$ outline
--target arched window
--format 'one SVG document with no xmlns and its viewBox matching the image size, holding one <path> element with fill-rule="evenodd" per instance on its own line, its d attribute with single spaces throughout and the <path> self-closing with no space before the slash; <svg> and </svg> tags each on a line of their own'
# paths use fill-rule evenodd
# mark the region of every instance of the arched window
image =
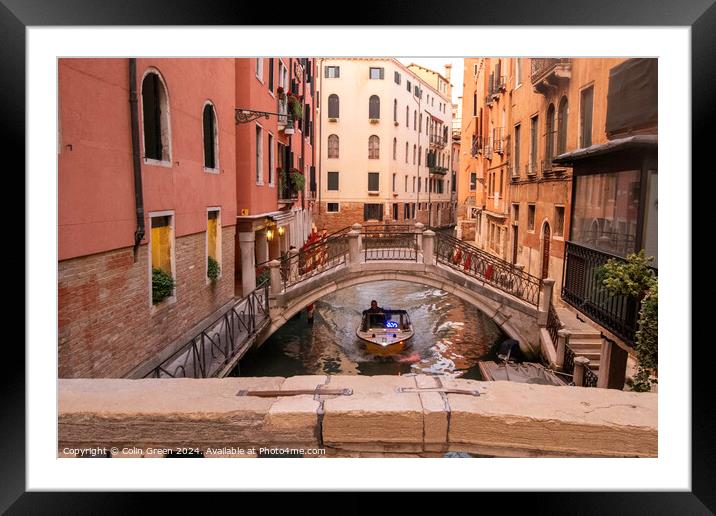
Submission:
<svg viewBox="0 0 716 516">
<path fill-rule="evenodd" d="M 567 97 L 563 96 L 559 104 L 558 117 L 557 142 L 557 153 L 560 154 L 566 152 L 567 125 L 568 117 L 568 104 Z"/>
<path fill-rule="evenodd" d="M 203 116 L 203 126 L 204 148 L 204 167 L 210 169 L 217 169 L 217 156 L 218 152 L 217 137 L 217 129 L 216 116 L 213 105 L 210 102 L 204 105 Z"/>
<path fill-rule="evenodd" d="M 380 119 L 380 98 L 376 95 L 372 95 L 369 100 L 369 119 Z"/>
<path fill-rule="evenodd" d="M 393 145 L 393 160 L 397 160 L 397 138 L 394 138 Z"/>
<path fill-rule="evenodd" d="M 379 141 L 379 137 L 375 135 L 369 136 L 369 159 L 379 159 L 379 149 L 380 145 Z"/>
<path fill-rule="evenodd" d="M 328 99 L 328 118 L 339 118 L 339 97 L 335 94 L 331 94 Z"/>
<path fill-rule="evenodd" d="M 547 111 L 546 122 L 545 147 L 545 157 L 546 161 L 550 162 L 554 156 L 554 144 L 555 130 L 554 126 L 555 110 L 554 105 L 550 103 Z"/>
<path fill-rule="evenodd" d="M 398 103 L 396 98 L 394 101 L 394 121 L 397 122 L 397 117 Z"/>
<path fill-rule="evenodd" d="M 171 161 L 170 152 L 169 123 L 169 106 L 167 92 L 163 81 L 157 72 L 152 71 L 145 76 L 142 82 L 142 102 L 144 145 L 144 154 L 145 158 L 164 161 Z"/>
<path fill-rule="evenodd" d="M 339 158 L 339 138 L 336 134 L 331 134 L 328 138 L 328 158 Z"/>
</svg>

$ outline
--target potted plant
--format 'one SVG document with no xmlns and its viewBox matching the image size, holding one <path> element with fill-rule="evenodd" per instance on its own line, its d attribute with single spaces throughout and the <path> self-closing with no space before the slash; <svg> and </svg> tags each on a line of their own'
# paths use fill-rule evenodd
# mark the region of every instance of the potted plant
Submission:
<svg viewBox="0 0 716 516">
<path fill-rule="evenodd" d="M 207 266 L 207 276 L 213 283 L 217 280 L 221 272 L 221 268 L 218 262 L 213 257 L 209 256 Z"/>
<path fill-rule="evenodd" d="M 296 95 L 292 94 L 288 96 L 288 108 L 290 112 L 293 116 L 292 118 L 296 120 L 302 120 L 302 108 L 299 99 Z"/>
<path fill-rule="evenodd" d="M 294 192 L 298 193 L 304 190 L 305 184 L 305 177 L 302 172 L 302 171 L 296 168 L 292 168 L 290 173 L 291 183 L 293 187 Z"/>
<path fill-rule="evenodd" d="M 277 89 L 277 96 L 279 100 L 285 100 L 286 98 L 286 94 L 283 87 L 281 86 L 280 85 Z"/>
<path fill-rule="evenodd" d="M 154 305 L 161 303 L 164 300 L 172 295 L 175 287 L 175 281 L 169 274 L 158 268 L 152 268 L 152 301 Z"/>
</svg>

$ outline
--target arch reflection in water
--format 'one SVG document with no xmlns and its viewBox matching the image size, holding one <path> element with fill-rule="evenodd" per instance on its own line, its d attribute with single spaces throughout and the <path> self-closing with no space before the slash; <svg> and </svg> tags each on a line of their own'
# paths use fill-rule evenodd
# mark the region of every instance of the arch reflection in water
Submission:
<svg viewBox="0 0 716 516">
<path fill-rule="evenodd" d="M 481 359 L 495 359 L 494 347 L 507 337 L 492 320 L 476 308 L 454 296 L 443 291 L 406 282 L 394 281 L 382 281 L 354 287 L 335 292 L 315 303 L 314 325 L 308 325 L 304 311 L 271 336 L 260 348 L 247 354 L 232 375 L 251 376 L 287 376 L 317 374 L 376 375 L 443 374 L 464 378 L 481 379 L 477 362 Z M 361 319 L 362 312 L 374 298 L 382 308 L 404 309 L 408 311 L 415 331 L 411 344 L 404 352 L 393 356 L 376 356 L 362 351 L 355 330 Z"/>
</svg>

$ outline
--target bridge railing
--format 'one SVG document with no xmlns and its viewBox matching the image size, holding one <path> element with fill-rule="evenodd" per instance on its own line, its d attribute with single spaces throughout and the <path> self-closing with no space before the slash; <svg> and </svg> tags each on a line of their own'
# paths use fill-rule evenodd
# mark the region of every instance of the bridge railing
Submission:
<svg viewBox="0 0 716 516">
<path fill-rule="evenodd" d="M 346 263 L 348 252 L 348 239 L 343 233 L 326 237 L 299 250 L 293 250 L 285 257 L 281 259 L 280 270 L 281 281 L 284 289 L 301 282 L 312 276 Z"/>
<path fill-rule="evenodd" d="M 207 326 L 203 330 L 146 374 L 143 378 L 208 378 L 218 376 L 242 348 L 243 344 L 259 331 L 263 322 L 269 320 L 269 282 L 265 281 L 247 296 L 239 300 L 226 312 Z"/>
<path fill-rule="evenodd" d="M 542 280 L 520 270 L 513 265 L 467 243 L 444 233 L 437 233 L 435 251 L 437 262 L 473 277 L 502 291 L 519 298 L 538 307 Z"/>
<path fill-rule="evenodd" d="M 368 232 L 363 235 L 362 241 L 364 252 L 364 258 L 366 262 L 371 261 L 389 260 L 400 261 L 418 261 L 418 244 L 417 233 L 411 232 L 398 232 L 394 231 L 384 233 Z"/>
</svg>

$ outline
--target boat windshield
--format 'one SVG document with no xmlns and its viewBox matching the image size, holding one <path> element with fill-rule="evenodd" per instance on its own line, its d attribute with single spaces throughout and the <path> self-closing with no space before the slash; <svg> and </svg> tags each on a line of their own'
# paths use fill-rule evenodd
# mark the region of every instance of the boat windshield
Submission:
<svg viewBox="0 0 716 516">
<path fill-rule="evenodd" d="M 401 311 L 385 310 L 386 311 L 375 313 L 364 312 L 362 328 L 364 331 L 370 328 L 389 328 L 406 330 L 409 329 L 410 321 L 407 313 L 403 310 Z"/>
</svg>

